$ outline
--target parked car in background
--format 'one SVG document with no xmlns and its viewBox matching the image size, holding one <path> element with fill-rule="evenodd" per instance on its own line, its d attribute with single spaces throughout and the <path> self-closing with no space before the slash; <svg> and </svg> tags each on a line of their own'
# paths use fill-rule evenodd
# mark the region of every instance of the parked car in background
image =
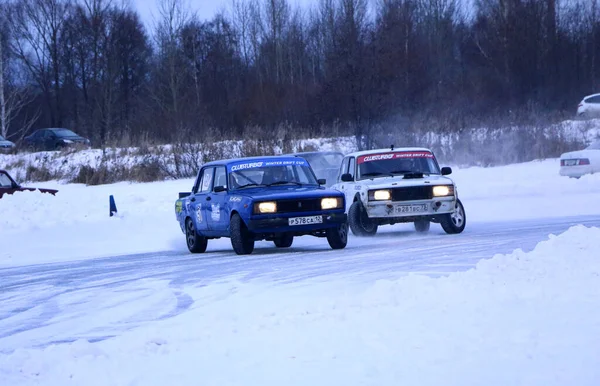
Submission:
<svg viewBox="0 0 600 386">
<path fill-rule="evenodd" d="M 446 176 L 453 172 L 449 167 L 440 168 L 432 151 L 425 148 L 397 148 L 393 148 L 357 152 L 346 155 L 342 162 L 338 181 L 332 188 L 345 192 L 349 226 L 355 236 L 374 236 L 379 226 L 412 222 L 417 232 L 427 232 L 430 228 L 430 222 L 439 223 L 447 234 L 457 234 L 464 231 L 466 223 L 466 213 L 453 180 Z"/>
<path fill-rule="evenodd" d="M 308 162 L 302 158 L 268 156 L 208 162 L 199 172 L 191 192 L 181 192 L 175 203 L 175 215 L 181 229 L 186 236 L 187 247 L 191 253 L 204 253 L 209 239 L 228 237 L 236 254 L 243 255 L 253 253 L 255 241 L 262 240 L 273 241 L 277 248 L 287 248 L 292 245 L 294 237 L 307 235 L 326 238 L 332 250 L 346 248 L 348 228 L 344 197 L 341 192 L 324 188 L 315 176 Z"/>
<path fill-rule="evenodd" d="M 49 189 L 29 187 L 24 187 L 17 183 L 10 175 L 7 171 L 0 170 L 0 199 L 3 195 L 12 194 L 19 191 L 21 192 L 26 191 L 35 191 L 37 190 L 42 193 L 46 193 L 54 195 L 59 191 L 54 189 Z"/>
<path fill-rule="evenodd" d="M 586 174 L 591 174 L 600 172 L 600 140 L 594 142 L 589 146 L 582 150 L 564 153 L 560 157 L 560 169 L 559 174 L 562 176 L 566 176 L 574 178 L 579 178 Z"/>
<path fill-rule="evenodd" d="M 15 148 L 15 144 L 12 142 L 7 140 L 3 137 L 0 134 L 0 152 L 7 152 L 12 150 Z"/>
<path fill-rule="evenodd" d="M 35 131 L 30 135 L 24 138 L 23 144 L 25 148 L 32 150 L 39 150 L 46 151 L 59 150 L 63 148 L 76 145 L 85 146 L 90 146 L 90 141 L 70 130 L 63 128 L 48 128 L 44 129 L 40 129 Z"/>
<path fill-rule="evenodd" d="M 333 185 L 336 181 L 341 163 L 344 156 L 341 152 L 314 151 L 316 152 L 302 152 L 290 154 L 290 155 L 303 158 L 308 161 L 318 179 L 325 179 L 326 181 L 325 186 L 329 187 Z"/>
<path fill-rule="evenodd" d="M 577 110 L 577 116 L 584 117 L 600 117 L 600 94 L 594 94 L 585 96 L 579 104 Z"/>
</svg>

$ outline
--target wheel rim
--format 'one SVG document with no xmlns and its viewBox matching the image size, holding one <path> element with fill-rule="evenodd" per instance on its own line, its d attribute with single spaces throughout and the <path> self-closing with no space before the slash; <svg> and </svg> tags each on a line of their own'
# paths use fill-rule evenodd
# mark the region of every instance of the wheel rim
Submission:
<svg viewBox="0 0 600 386">
<path fill-rule="evenodd" d="M 463 210 L 462 205 L 461 205 L 457 203 L 456 208 L 456 209 L 453 214 L 452 212 L 451 219 L 453 223 L 456 227 L 462 227 L 462 226 L 464 222 L 464 214 Z"/>
<path fill-rule="evenodd" d="M 193 223 L 190 219 L 187 224 L 186 231 L 186 238 L 188 246 L 188 247 L 192 247 L 194 245 L 195 241 L 195 231 Z"/>
</svg>

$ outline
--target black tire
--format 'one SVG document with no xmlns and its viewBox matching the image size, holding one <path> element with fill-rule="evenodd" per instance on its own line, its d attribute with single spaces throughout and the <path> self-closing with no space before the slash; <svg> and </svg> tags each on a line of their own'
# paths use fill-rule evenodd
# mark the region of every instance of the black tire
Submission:
<svg viewBox="0 0 600 386">
<path fill-rule="evenodd" d="M 414 224 L 415 230 L 420 233 L 424 233 L 429 231 L 430 229 L 430 221 L 426 220 L 418 220 L 414 222 Z"/>
<path fill-rule="evenodd" d="M 291 246 L 293 242 L 294 238 L 292 234 L 284 233 L 277 238 L 273 240 L 274 243 L 276 247 L 281 248 L 287 248 Z"/>
<path fill-rule="evenodd" d="M 186 228 L 185 226 L 186 234 L 186 243 L 189 251 L 193 253 L 204 253 L 207 248 L 207 240 L 205 237 L 198 235 L 193 222 L 189 217 L 186 221 Z"/>
<path fill-rule="evenodd" d="M 328 242 L 331 248 L 335 250 L 337 249 L 341 249 L 345 248 L 347 244 L 348 232 L 348 222 L 343 222 L 345 223 L 340 224 L 336 227 L 327 229 L 326 234 Z"/>
<path fill-rule="evenodd" d="M 355 201 L 351 206 L 348 213 L 348 218 L 349 226 L 353 234 L 360 237 L 372 236 L 376 234 L 378 227 L 378 225 L 373 222 L 369 219 L 366 211 L 360 201 Z"/>
<path fill-rule="evenodd" d="M 444 231 L 448 234 L 458 234 L 463 232 L 465 228 L 466 224 L 466 214 L 463 205 L 461 201 L 457 199 L 454 213 L 444 215 L 441 220 L 440 223 Z"/>
<path fill-rule="evenodd" d="M 241 255 L 245 255 L 253 253 L 255 241 L 250 231 L 248 229 L 238 213 L 234 213 L 231 218 L 230 227 L 230 236 L 231 244 L 236 254 Z"/>
</svg>

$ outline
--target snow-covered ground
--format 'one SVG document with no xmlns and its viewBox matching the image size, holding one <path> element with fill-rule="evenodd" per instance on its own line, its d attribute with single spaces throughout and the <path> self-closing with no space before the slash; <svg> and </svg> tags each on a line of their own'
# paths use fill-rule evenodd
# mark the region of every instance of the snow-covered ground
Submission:
<svg viewBox="0 0 600 386">
<path fill-rule="evenodd" d="M 530 253 L 519 251 L 479 262 L 474 269 L 438 278 L 416 275 L 355 285 L 339 280 L 274 286 L 264 282 L 247 283 L 231 281 L 206 286 L 200 283 L 184 286 L 192 304 L 184 313 L 165 319 L 153 314 L 157 320 L 100 342 L 81 340 L 70 343 L 57 343 L 41 348 L 22 348 L 0 356 L 0 380 L 2 385 L 112 385 L 399 385 L 566 385 L 593 386 L 600 382 L 600 287 L 597 282 L 600 272 L 600 229 L 576 226 L 562 234 L 542 242 Z M 147 291 L 169 295 L 169 281 L 159 279 L 126 284 L 138 287 L 137 308 L 119 306 L 130 295 L 121 288 L 106 288 L 95 300 L 99 309 L 111 304 L 112 314 L 94 310 L 85 293 L 72 295 L 71 315 L 91 313 L 88 317 L 110 321 L 115 312 L 135 318 Z M 70 316 L 59 317 L 64 329 L 77 330 L 85 327 L 70 322 Z"/>
<path fill-rule="evenodd" d="M 174 205 L 178 192 L 191 190 L 193 179 L 150 183 L 122 183 L 98 186 L 63 184 L 57 182 L 39 183 L 34 185 L 59 189 L 57 196 L 26 192 L 4 197 L 0 201 L 0 266 L 39 263 L 146 252 L 185 250 L 184 238 L 175 220 Z M 455 169 L 453 176 L 458 185 L 458 191 L 467 211 L 468 227 L 473 222 L 507 221 L 540 218 L 600 214 L 600 206 L 596 203 L 600 193 L 600 175 L 587 175 L 578 180 L 558 176 L 559 160 L 553 159 L 503 167 Z M 109 217 L 109 195 L 114 195 L 119 213 L 117 217 Z M 226 242 L 209 242 L 209 248 L 226 246 Z"/>
<path fill-rule="evenodd" d="M 30 192 L 0 198 L 0 386 L 9 385 L 367 385 L 600 385 L 600 237 L 599 174 L 577 180 L 559 176 L 557 159 L 491 168 L 455 168 L 454 174 L 468 217 L 466 233 L 450 237 L 434 227 L 429 235 L 414 235 L 407 224 L 386 228 L 372 241 L 351 237 L 345 251 L 331 251 L 323 240 L 301 241 L 288 251 L 277 251 L 267 242 L 261 243 L 256 254 L 244 257 L 234 255 L 227 239 L 210 241 L 207 255 L 188 255 L 173 210 L 178 191 L 189 191 L 192 179 L 141 184 L 122 183 L 92 187 L 51 182 L 34 185 L 60 189 L 56 197 Z M 527 240 L 537 247 L 511 252 L 515 240 Z M 109 197 L 113 194 L 119 210 L 118 217 L 109 217 Z M 545 231 L 568 216 L 579 216 L 561 223 L 566 232 Z M 594 226 L 578 225 L 590 214 Z M 146 252 L 150 255 L 112 257 Z"/>
</svg>

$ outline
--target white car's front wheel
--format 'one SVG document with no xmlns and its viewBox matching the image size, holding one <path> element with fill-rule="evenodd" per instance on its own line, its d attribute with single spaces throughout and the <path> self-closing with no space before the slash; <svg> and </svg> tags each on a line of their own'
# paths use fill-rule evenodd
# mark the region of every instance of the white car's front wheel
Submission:
<svg viewBox="0 0 600 386">
<path fill-rule="evenodd" d="M 368 216 L 366 211 L 360 201 L 355 201 L 351 206 L 348 212 L 348 220 L 350 228 L 352 232 L 355 236 L 372 236 L 376 234 L 378 227 L 378 225 L 371 220 Z"/>
<path fill-rule="evenodd" d="M 440 223 L 445 232 L 449 234 L 458 234 L 464 231 L 466 224 L 466 214 L 463 205 L 461 201 L 457 199 L 454 212 L 443 216 Z"/>
</svg>

